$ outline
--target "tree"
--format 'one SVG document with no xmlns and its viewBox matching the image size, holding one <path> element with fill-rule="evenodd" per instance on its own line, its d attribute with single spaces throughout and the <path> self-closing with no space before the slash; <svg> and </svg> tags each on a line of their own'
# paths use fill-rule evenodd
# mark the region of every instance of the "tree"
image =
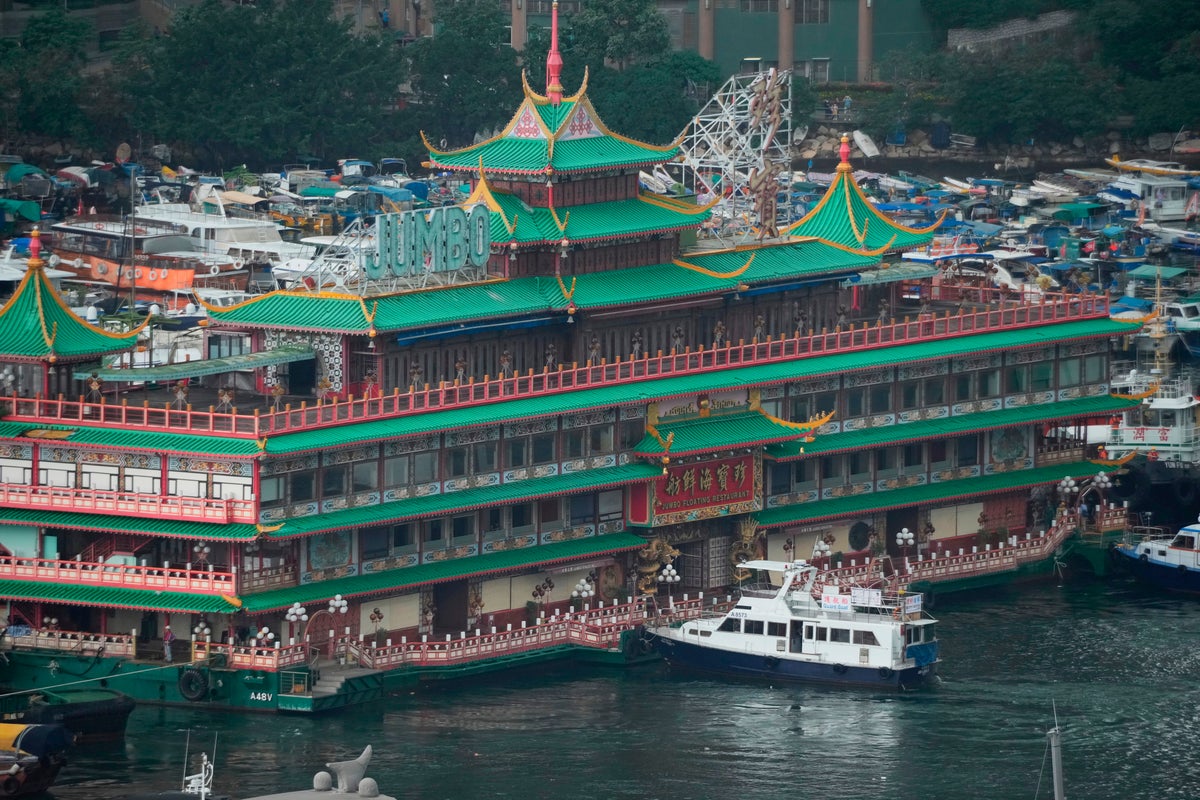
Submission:
<svg viewBox="0 0 1200 800">
<path fill-rule="evenodd" d="M 573 51 L 591 70 L 608 65 L 620 72 L 638 62 L 654 59 L 670 51 L 671 43 L 667 21 L 652 0 L 589 0 L 570 20 L 570 36 L 574 43 Z"/>
<path fill-rule="evenodd" d="M 161 139 L 205 147 L 213 167 L 255 159 L 279 161 L 303 152 L 326 158 L 348 155 L 382 141 L 380 132 L 390 130 L 391 110 L 405 71 L 394 42 L 375 34 L 353 35 L 350 20 L 334 18 L 332 0 L 262 0 L 255 6 L 226 6 L 218 0 L 208 0 L 177 12 L 167 35 L 146 40 L 140 46 L 125 41 L 116 68 L 116 84 L 122 88 L 131 126 Z"/>
<path fill-rule="evenodd" d="M 57 8 L 29 19 L 16 47 L 9 45 L 0 50 L 0 76 L 12 91 L 8 92 L 5 113 L 22 131 L 60 138 L 72 137 L 86 130 L 85 118 L 79 109 L 79 98 L 83 82 L 82 69 L 86 62 L 85 49 L 91 37 L 91 24 Z"/>
<path fill-rule="evenodd" d="M 436 141 L 443 137 L 452 145 L 469 145 L 474 134 L 508 121 L 518 97 L 515 87 L 519 78 L 516 53 L 507 42 L 505 21 L 499 6 L 488 0 L 463 0 L 457 3 L 440 5 L 435 13 L 436 31 L 434 36 L 420 39 L 409 47 L 414 78 L 415 110 L 423 129 Z"/>
</svg>

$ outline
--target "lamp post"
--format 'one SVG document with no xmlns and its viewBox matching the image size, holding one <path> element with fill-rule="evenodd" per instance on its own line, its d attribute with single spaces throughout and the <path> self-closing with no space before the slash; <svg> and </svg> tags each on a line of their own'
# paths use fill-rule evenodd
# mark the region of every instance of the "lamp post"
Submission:
<svg viewBox="0 0 1200 800">
<path fill-rule="evenodd" d="M 907 527 L 903 527 L 896 535 L 895 539 L 897 544 L 902 550 L 902 554 L 907 561 L 908 553 L 908 548 L 914 544 L 915 538 L 914 534 Z"/>
<path fill-rule="evenodd" d="M 657 581 L 664 586 L 670 595 L 670 587 L 681 581 L 681 577 L 675 569 L 672 563 L 666 563 L 663 567 L 657 577 Z"/>
<path fill-rule="evenodd" d="M 1061 496 L 1063 505 L 1068 511 L 1073 510 L 1080 490 L 1078 484 L 1071 476 L 1067 475 L 1062 479 L 1058 485 L 1058 491 Z"/>
<path fill-rule="evenodd" d="M 202 564 L 206 563 L 211 552 L 211 547 L 206 543 L 202 541 L 196 543 L 193 548 L 194 559 L 197 563 Z"/>
<path fill-rule="evenodd" d="M 285 616 L 289 624 L 289 636 L 290 640 L 294 645 L 295 637 L 295 625 L 307 622 L 309 618 L 307 611 L 299 602 L 295 602 L 288 610 Z"/>
<path fill-rule="evenodd" d="M 375 646 L 379 648 L 381 639 L 380 624 L 384 618 L 384 614 L 379 607 L 375 607 L 372 611 L 369 616 L 375 636 Z"/>
<path fill-rule="evenodd" d="M 831 554 L 831 545 L 822 538 L 818 538 L 814 544 L 812 555 L 812 559 L 825 558 Z"/>
</svg>

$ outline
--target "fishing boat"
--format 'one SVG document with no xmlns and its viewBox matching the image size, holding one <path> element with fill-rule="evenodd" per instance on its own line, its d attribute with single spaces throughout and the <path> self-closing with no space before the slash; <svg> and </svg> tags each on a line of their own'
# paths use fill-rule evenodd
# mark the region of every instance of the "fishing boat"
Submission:
<svg viewBox="0 0 1200 800">
<path fill-rule="evenodd" d="M 755 582 L 743 586 L 735 603 L 727 612 L 679 621 L 667 613 L 647 623 L 646 634 L 669 664 L 720 674 L 814 683 L 910 689 L 934 682 L 940 658 L 934 620 L 924 610 L 922 593 L 887 594 L 879 588 L 823 586 L 818 599 L 814 592 L 818 569 L 805 561 L 786 562 L 755 560 L 742 563 L 742 569 L 783 575 L 781 583 Z"/>
<path fill-rule="evenodd" d="M 116 740 L 124 738 L 127 721 L 136 704 L 132 698 L 121 692 L 100 688 L 44 690 L 1 696 L 0 703 L 4 720 L 33 724 L 61 724 L 72 732 L 76 744 Z"/>
<path fill-rule="evenodd" d="M 1174 534 L 1164 534 L 1159 530 L 1149 529 L 1142 532 L 1141 538 L 1132 538 L 1114 546 L 1114 551 L 1127 568 L 1141 581 L 1167 590 L 1200 594 L 1200 525 L 1193 523 L 1182 528 Z"/>
</svg>

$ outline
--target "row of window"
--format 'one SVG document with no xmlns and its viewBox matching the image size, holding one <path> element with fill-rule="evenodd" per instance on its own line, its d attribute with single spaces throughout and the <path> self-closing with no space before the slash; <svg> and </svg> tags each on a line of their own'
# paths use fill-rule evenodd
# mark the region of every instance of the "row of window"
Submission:
<svg viewBox="0 0 1200 800">
<path fill-rule="evenodd" d="M 873 631 L 843 628 L 831 628 L 818 625 L 804 624 L 804 639 L 812 641 L 824 641 L 860 645 L 879 646 L 879 642 Z M 724 632 L 783 637 L 787 636 L 787 623 L 729 617 L 724 620 L 717 630 Z M 796 629 L 802 624 L 798 621 L 793 621 L 792 626 Z"/>
<path fill-rule="evenodd" d="M 947 439 L 926 441 L 891 447 L 822 456 L 818 458 L 773 465 L 769 472 L 768 495 L 787 494 L 798 489 L 813 489 L 824 484 L 841 486 L 848 482 L 863 482 L 917 471 L 924 472 L 927 466 L 932 470 L 978 466 L 981 461 L 982 448 L 978 434 Z"/>
<path fill-rule="evenodd" d="M 443 518 L 384 525 L 361 529 L 359 533 L 361 556 L 365 560 L 473 544 L 512 536 L 553 531 L 589 524 L 619 521 L 624 518 L 624 492 L 617 489 L 527 502 L 504 507 L 495 507 Z"/>
<path fill-rule="evenodd" d="M 793 398 L 791 411 L 793 420 L 806 420 L 819 413 L 836 412 L 839 418 L 852 418 L 901 410 L 909 410 L 984 399 L 1103 383 L 1106 375 L 1106 357 L 1098 354 L 1081 358 L 1066 358 L 1058 362 L 1042 362 L 924 379 L 896 384 L 891 383 L 819 393 Z"/>
<path fill-rule="evenodd" d="M 827 24 L 829 20 L 829 0 L 783 0 L 784 3 L 795 3 L 795 23 L 800 24 Z M 780 0 L 740 0 L 740 10 L 744 13 L 778 13 L 780 5 Z"/>
<path fill-rule="evenodd" d="M 614 438 L 619 427 L 609 423 L 554 432 L 494 440 L 436 450 L 416 452 L 351 464 L 326 466 L 318 470 L 261 478 L 261 507 L 270 507 L 330 499 L 356 493 L 421 485 L 444 480 L 557 463 L 562 459 L 575 459 L 614 454 L 617 450 Z M 644 420 L 625 420 L 619 424 L 621 451 L 631 450 L 644 436 Z"/>
</svg>

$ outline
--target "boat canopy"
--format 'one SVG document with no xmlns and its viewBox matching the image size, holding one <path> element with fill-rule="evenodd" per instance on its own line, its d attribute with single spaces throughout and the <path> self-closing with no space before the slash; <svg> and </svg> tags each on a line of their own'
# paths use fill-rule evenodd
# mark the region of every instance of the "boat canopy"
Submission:
<svg viewBox="0 0 1200 800">
<path fill-rule="evenodd" d="M 132 382 L 141 381 L 167 382 L 189 378 L 314 359 L 316 354 L 306 345 L 289 345 L 272 350 L 217 358 L 211 358 L 144 368 L 115 368 L 85 369 L 75 372 L 75 379 L 86 380 L 94 374 L 103 380 Z"/>
<path fill-rule="evenodd" d="M 40 207 L 36 201 L 25 201 L 6 198 L 0 198 L 0 212 L 11 215 L 14 217 L 20 216 L 29 221 L 39 221 L 41 217 Z"/>
<path fill-rule="evenodd" d="M 1144 264 L 1132 270 L 1127 274 L 1131 278 L 1149 280 L 1154 280 L 1160 277 L 1164 279 L 1171 279 L 1187 273 L 1189 271 L 1185 268 L 1164 266 L 1160 266 Z"/>
</svg>

